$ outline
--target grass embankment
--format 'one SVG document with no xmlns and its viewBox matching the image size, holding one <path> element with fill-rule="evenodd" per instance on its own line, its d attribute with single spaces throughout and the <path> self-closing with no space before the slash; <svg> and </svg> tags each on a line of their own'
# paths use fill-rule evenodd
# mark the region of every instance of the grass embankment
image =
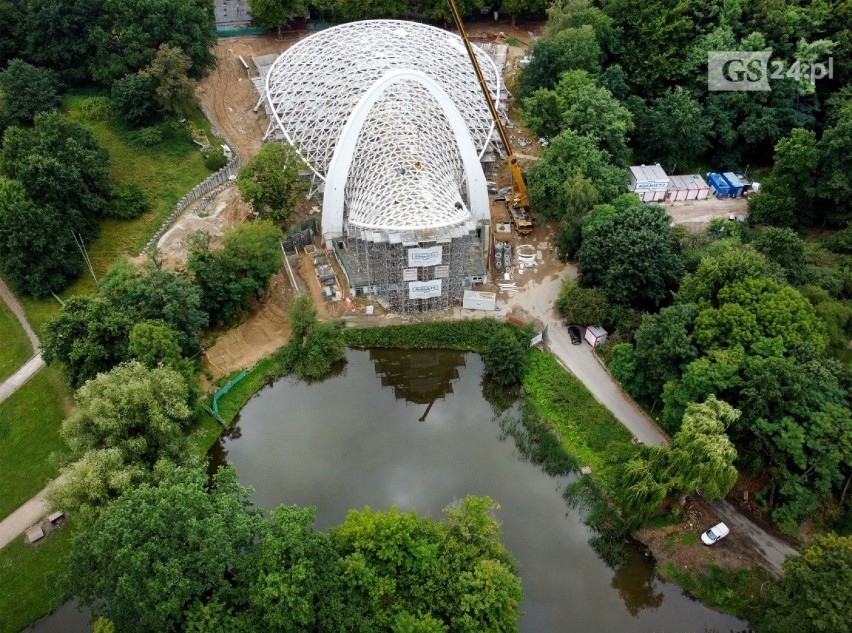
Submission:
<svg viewBox="0 0 852 633">
<path fill-rule="evenodd" d="M 17 539 L 0 550 L 0 633 L 16 633 L 45 614 L 55 609 L 64 602 L 65 598 L 61 590 L 56 583 L 56 574 L 61 568 L 61 562 L 70 550 L 70 545 L 74 523 L 69 522 L 38 546 L 25 545 L 21 539 Z"/>
<path fill-rule="evenodd" d="M 141 188 L 150 207 L 149 211 L 135 220 L 104 219 L 101 223 L 101 234 L 89 247 L 88 253 L 96 274 L 100 279 L 117 259 L 126 256 L 132 257 L 138 255 L 148 241 L 174 209 L 179 199 L 211 173 L 206 167 L 198 146 L 194 144 L 185 129 L 174 129 L 164 124 L 162 141 L 151 147 L 145 147 L 136 142 L 133 131 L 116 118 L 105 121 L 87 121 L 82 117 L 81 104 L 88 95 L 71 95 L 64 100 L 62 111 L 68 118 L 84 125 L 107 151 L 110 158 L 110 175 L 115 183 L 134 182 Z M 32 326 L 37 332 L 47 319 L 58 311 L 60 305 L 53 299 L 38 300 L 22 297 L 22 303 Z M 60 294 L 63 299 L 94 292 L 95 284 L 90 274 L 86 270 L 75 283 Z M 200 120 L 191 122 L 197 127 L 209 129 L 209 125 L 199 111 Z"/>
<path fill-rule="evenodd" d="M 101 234 L 87 249 L 96 274 L 100 279 L 117 259 L 126 256 L 136 256 L 172 211 L 180 198 L 210 174 L 198 148 L 184 130 L 163 128 L 163 141 L 152 147 L 143 147 L 136 142 L 133 133 L 117 119 L 93 122 L 82 119 L 81 103 L 88 95 L 70 95 L 63 101 L 63 112 L 89 129 L 110 155 L 110 174 L 116 184 L 128 181 L 135 182 L 145 195 L 151 209 L 138 219 L 130 221 L 108 219 L 101 222 Z M 64 450 L 58 431 L 70 398 L 69 391 L 57 374 L 48 368 L 35 376 L 14 396 L 0 405 L 0 505 L 0 516 L 5 516 L 42 488 L 59 471 L 49 458 L 51 452 Z M 57 589 L 46 584 L 45 573 L 59 568 L 59 561 L 69 550 L 72 522 L 37 548 L 27 547 L 17 540 L 0 551 L 0 633 L 14 633 L 60 604 L 62 598 Z M 33 328 L 38 331 L 47 319 L 58 311 L 59 305 L 54 299 L 40 300 L 22 296 L 21 302 Z M 197 438 L 200 452 L 205 452 L 221 431 L 221 425 L 211 420 L 199 423 Z M 61 294 L 63 299 L 93 292 L 96 284 L 87 272 Z M 209 124 L 199 111 L 191 120 L 193 126 L 207 131 L 212 142 Z M 0 333 L 6 341 L 5 331 L 0 323 Z"/>
<path fill-rule="evenodd" d="M 772 579 L 771 574 L 761 567 L 740 570 L 732 572 L 714 565 L 705 565 L 702 570 L 694 569 L 678 569 L 670 563 L 657 567 L 662 577 L 676 583 L 705 604 L 744 619 L 754 618 L 755 609 L 759 607 L 762 585 Z"/>
<path fill-rule="evenodd" d="M 62 454 L 67 448 L 59 433 L 62 422 L 71 406 L 71 394 L 63 379 L 56 370 L 47 367 L 42 369 L 9 398 L 0 404 L 0 491 L 0 519 L 4 518 L 39 491 L 50 481 L 58 475 L 58 466 L 50 457 L 52 453 Z"/>
<path fill-rule="evenodd" d="M 3 301 L 0 301 L 0 383 L 13 374 L 25 361 L 31 357 L 33 352 L 32 347 L 26 334 L 16 318 Z"/>
</svg>

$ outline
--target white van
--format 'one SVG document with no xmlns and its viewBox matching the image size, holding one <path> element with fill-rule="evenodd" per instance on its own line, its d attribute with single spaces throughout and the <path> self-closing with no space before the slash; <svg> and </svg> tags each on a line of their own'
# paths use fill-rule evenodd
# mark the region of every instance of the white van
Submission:
<svg viewBox="0 0 852 633">
<path fill-rule="evenodd" d="M 706 545 L 712 545 L 728 535 L 730 530 L 724 523 L 719 523 L 701 534 L 701 541 Z"/>
</svg>

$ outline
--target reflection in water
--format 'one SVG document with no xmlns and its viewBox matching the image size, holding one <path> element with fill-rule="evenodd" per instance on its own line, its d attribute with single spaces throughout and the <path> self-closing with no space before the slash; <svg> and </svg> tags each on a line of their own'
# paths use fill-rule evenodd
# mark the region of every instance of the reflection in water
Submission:
<svg viewBox="0 0 852 633">
<path fill-rule="evenodd" d="M 612 578 L 611 586 L 618 591 L 628 612 L 635 618 L 643 609 L 655 609 L 661 606 L 665 595 L 656 586 L 654 568 L 649 564 L 645 552 L 636 545 L 630 545 L 628 549 L 628 560 L 616 570 Z"/>
<path fill-rule="evenodd" d="M 680 588 L 655 578 L 651 561 L 640 553 L 614 574 L 588 545 L 589 532 L 579 511 L 567 508 L 561 494 L 571 477 L 548 477 L 539 466 L 524 461 L 495 420 L 492 403 L 503 398 L 498 394 L 483 400 L 482 363 L 479 355 L 437 352 L 365 352 L 349 350 L 347 374 L 317 385 L 285 379 L 263 390 L 243 409 L 239 426 L 211 451 L 211 463 L 227 458 L 236 466 L 241 483 L 255 488 L 254 501 L 267 510 L 283 503 L 317 507 L 317 527 L 324 530 L 341 523 L 350 508 L 398 508 L 437 518 L 451 501 L 469 494 L 488 495 L 499 502 L 504 544 L 518 561 L 525 594 L 519 626 L 523 633 L 612 633 L 700 632 L 709 627 L 718 631 L 744 628 L 745 622 L 710 611 L 683 594 Z M 83 633 L 92 629 L 77 625 L 62 610 L 41 622 L 36 632 Z M 430 403 L 429 424 L 413 423 Z M 543 449 L 535 436 L 536 459 Z"/>
<path fill-rule="evenodd" d="M 396 398 L 412 404 L 428 405 L 419 421 L 424 421 L 435 402 L 454 392 L 451 384 L 459 379 L 459 367 L 465 366 L 465 358 L 463 353 L 431 350 L 417 350 L 371 349 L 368 356 L 373 363 L 376 372 L 381 378 L 382 387 L 392 387 Z"/>
</svg>

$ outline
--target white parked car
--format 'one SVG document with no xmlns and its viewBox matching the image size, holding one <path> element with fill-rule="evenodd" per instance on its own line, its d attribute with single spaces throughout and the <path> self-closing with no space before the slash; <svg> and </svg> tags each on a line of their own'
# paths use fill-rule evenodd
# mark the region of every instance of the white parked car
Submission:
<svg viewBox="0 0 852 633">
<path fill-rule="evenodd" d="M 725 537 L 729 534 L 730 530 L 725 524 L 721 522 L 701 534 L 701 541 L 706 545 L 712 545 Z"/>
</svg>

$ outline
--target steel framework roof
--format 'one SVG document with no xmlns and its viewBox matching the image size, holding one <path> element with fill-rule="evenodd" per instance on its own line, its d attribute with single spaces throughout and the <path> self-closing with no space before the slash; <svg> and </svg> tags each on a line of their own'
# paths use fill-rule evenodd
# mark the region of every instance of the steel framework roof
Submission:
<svg viewBox="0 0 852 633">
<path fill-rule="evenodd" d="M 280 55 L 266 75 L 265 96 L 275 130 L 294 146 L 319 178 L 337 180 L 324 188 L 344 186 L 349 222 L 366 229 L 401 230 L 458 225 L 470 221 L 471 214 L 460 194 L 466 175 L 460 147 L 472 144 L 478 160 L 488 145 L 494 124 L 460 37 L 452 33 L 419 23 L 390 20 L 378 20 L 350 23 L 324 30 L 301 41 Z M 329 170 L 348 123 L 370 92 L 398 71 L 418 71 L 438 86 L 455 107 L 443 107 L 421 81 L 401 80 L 381 91 L 381 95 L 371 101 L 345 172 Z M 479 48 L 475 51 L 494 99 L 500 98 L 500 76 L 491 58 Z M 471 141 L 459 142 L 460 116 Z"/>
</svg>

